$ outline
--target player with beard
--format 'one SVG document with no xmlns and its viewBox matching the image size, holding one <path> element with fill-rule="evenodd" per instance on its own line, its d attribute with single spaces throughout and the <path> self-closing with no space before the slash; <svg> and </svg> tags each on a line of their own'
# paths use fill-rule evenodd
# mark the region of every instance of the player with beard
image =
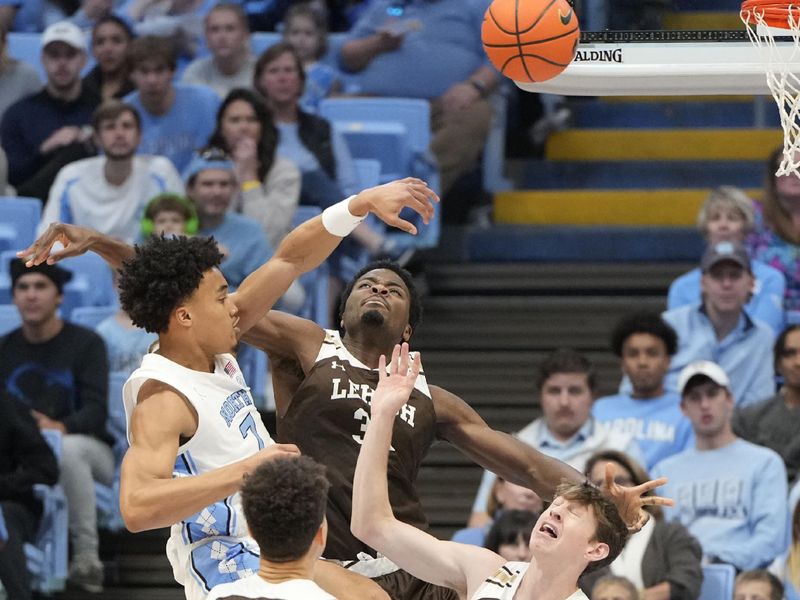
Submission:
<svg viewBox="0 0 800 600">
<path fill-rule="evenodd" d="M 138 236 L 145 207 L 151 198 L 165 192 L 182 194 L 184 190 L 182 181 L 173 164 L 165 157 L 158 156 L 136 155 L 141 137 L 141 123 L 139 114 L 135 108 L 117 100 L 109 100 L 98 107 L 93 116 L 94 138 L 103 155 L 72 162 L 61 169 L 55 179 L 39 227 L 40 235 L 51 222 L 60 221 L 94 229 L 111 237 L 133 243 Z"/>
<path fill-rule="evenodd" d="M 331 484 L 327 514 L 329 536 L 324 556 L 375 579 L 394 599 L 456 599 L 455 591 L 416 579 L 350 533 L 353 481 L 358 454 L 370 421 L 370 402 L 378 381 L 379 357 L 391 355 L 395 344 L 409 341 L 421 317 L 420 301 L 409 273 L 392 262 L 380 261 L 367 265 L 351 280 L 342 295 L 338 331 L 324 330 L 313 322 L 273 311 L 246 334 L 245 340 L 268 351 L 271 360 L 278 417 L 278 440 L 296 444 L 302 453 L 324 464 Z M 408 401 L 396 415 L 388 468 L 389 496 L 394 514 L 401 521 L 423 530 L 428 527 L 415 486 L 418 470 L 433 440 L 447 440 L 476 462 L 512 482 L 529 487 L 542 497 L 551 500 L 559 483 L 579 483 L 586 479 L 572 468 L 541 453 L 505 433 L 492 430 L 464 400 L 441 388 L 428 385 L 424 373 L 419 374 Z M 635 490 L 614 487 L 612 495 L 629 525 L 635 526 L 642 516 L 640 498 Z"/>
</svg>

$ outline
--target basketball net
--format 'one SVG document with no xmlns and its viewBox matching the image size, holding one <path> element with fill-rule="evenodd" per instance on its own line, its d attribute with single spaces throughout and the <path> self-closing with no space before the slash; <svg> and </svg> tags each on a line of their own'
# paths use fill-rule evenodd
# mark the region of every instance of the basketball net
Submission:
<svg viewBox="0 0 800 600">
<path fill-rule="evenodd" d="M 766 67 L 767 84 L 778 106 L 784 137 L 783 157 L 775 176 L 794 174 L 800 178 L 800 72 L 795 73 L 793 69 L 800 71 L 800 4 L 796 5 L 775 2 L 774 0 L 748 0 L 743 3 L 740 15 L 745 24 L 750 40 L 759 50 Z M 790 49 L 788 44 L 777 45 L 776 36 L 793 41 Z"/>
</svg>

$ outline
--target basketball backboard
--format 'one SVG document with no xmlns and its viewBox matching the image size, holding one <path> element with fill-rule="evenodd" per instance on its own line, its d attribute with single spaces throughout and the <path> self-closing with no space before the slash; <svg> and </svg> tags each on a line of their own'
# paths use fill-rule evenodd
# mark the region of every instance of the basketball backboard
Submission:
<svg viewBox="0 0 800 600">
<path fill-rule="evenodd" d="M 766 50 L 760 50 L 753 44 L 739 15 L 741 2 L 732 0 L 575 0 L 582 32 L 575 59 L 561 75 L 542 83 L 517 82 L 518 87 L 528 91 L 580 96 L 751 94 L 769 94 L 766 73 Z M 791 38 L 782 38 L 775 46 L 778 59 L 796 66 L 800 75 L 800 52 Z M 632 29 L 641 26 L 651 27 L 644 30 Z"/>
</svg>

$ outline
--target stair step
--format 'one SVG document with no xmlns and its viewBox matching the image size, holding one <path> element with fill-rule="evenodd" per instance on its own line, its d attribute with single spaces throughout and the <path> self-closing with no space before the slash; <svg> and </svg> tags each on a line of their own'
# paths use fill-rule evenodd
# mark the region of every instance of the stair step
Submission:
<svg viewBox="0 0 800 600">
<path fill-rule="evenodd" d="M 466 263 L 435 265 L 425 268 L 431 294 L 438 295 L 536 293 L 568 292 L 572 293 L 610 291 L 614 293 L 649 294 L 664 295 L 673 279 L 696 266 L 691 263 L 634 264 L 628 263 L 596 264 L 592 263 L 501 263 L 479 264 Z"/>
<path fill-rule="evenodd" d="M 694 11 L 690 10 L 673 13 L 668 12 L 664 15 L 663 24 L 663 29 L 674 30 L 740 30 L 744 29 L 744 25 L 741 19 L 737 7 L 737 11 L 725 12 L 715 10 L 701 11 Z"/>
<path fill-rule="evenodd" d="M 696 222 L 697 214 L 708 193 L 709 189 L 665 189 L 607 190 L 564 189 L 560 190 L 534 190 L 497 192 L 494 197 L 494 219 L 497 224 L 507 225 L 629 226 L 690 227 Z M 750 190 L 754 195 L 758 190 Z"/>
<path fill-rule="evenodd" d="M 505 225 L 470 231 L 466 240 L 466 250 L 469 260 L 477 262 L 548 262 L 625 263 L 698 262 L 705 246 L 696 228 L 612 227 L 544 227 Z"/>
<path fill-rule="evenodd" d="M 704 130 L 681 129 L 672 130 L 642 129 L 625 130 L 621 129 L 575 129 L 554 133 L 547 139 L 546 156 L 548 160 L 578 161 L 598 160 L 607 161 L 644 160 L 745 160 L 762 161 L 784 140 L 781 131 L 776 129 L 720 129 L 713 128 Z"/>
<path fill-rule="evenodd" d="M 542 190 L 568 188 L 590 190 L 615 189 L 712 188 L 722 185 L 731 185 L 743 188 L 757 189 L 763 184 L 764 170 L 764 161 L 629 161 L 622 162 L 595 161 L 527 161 L 520 167 L 519 189 Z"/>
<path fill-rule="evenodd" d="M 634 104 L 604 101 L 581 102 L 577 101 L 570 104 L 574 117 L 574 126 L 578 128 L 641 128 L 646 129 L 657 128 L 720 128 L 765 126 L 779 128 L 780 122 L 777 107 L 771 98 L 760 96 L 747 102 L 722 102 L 700 101 L 692 98 L 682 101 L 664 100 Z M 756 119 L 765 119 L 765 123 L 757 123 Z"/>
</svg>

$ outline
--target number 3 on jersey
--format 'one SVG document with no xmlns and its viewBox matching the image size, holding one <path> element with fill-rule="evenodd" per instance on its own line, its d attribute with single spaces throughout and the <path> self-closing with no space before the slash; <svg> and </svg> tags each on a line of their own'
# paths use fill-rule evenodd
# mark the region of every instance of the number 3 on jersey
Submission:
<svg viewBox="0 0 800 600">
<path fill-rule="evenodd" d="M 370 422 L 370 414 L 362 406 L 354 412 L 354 419 L 360 423 L 360 433 L 352 435 L 353 440 L 360 445 L 363 445 L 364 438 Z M 396 451 L 390 444 L 390 451 Z"/>
<path fill-rule="evenodd" d="M 257 441 L 259 450 L 263 449 L 265 446 L 263 439 L 259 436 L 254 419 L 252 414 L 248 414 L 246 418 L 241 422 L 239 429 L 243 438 L 246 438 L 251 431 Z M 363 430 L 366 431 L 366 425 Z"/>
</svg>

